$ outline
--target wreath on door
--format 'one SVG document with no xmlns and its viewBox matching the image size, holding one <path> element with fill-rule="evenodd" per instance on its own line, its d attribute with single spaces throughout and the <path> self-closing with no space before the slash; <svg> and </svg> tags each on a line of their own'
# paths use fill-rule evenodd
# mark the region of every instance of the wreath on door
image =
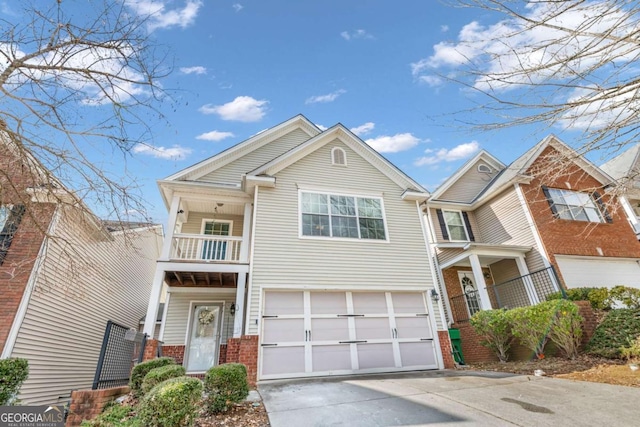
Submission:
<svg viewBox="0 0 640 427">
<path fill-rule="evenodd" d="M 199 319 L 199 323 L 202 325 L 207 325 L 211 323 L 214 319 L 215 318 L 215 314 L 212 310 L 205 309 L 200 312 L 198 317 Z"/>
</svg>

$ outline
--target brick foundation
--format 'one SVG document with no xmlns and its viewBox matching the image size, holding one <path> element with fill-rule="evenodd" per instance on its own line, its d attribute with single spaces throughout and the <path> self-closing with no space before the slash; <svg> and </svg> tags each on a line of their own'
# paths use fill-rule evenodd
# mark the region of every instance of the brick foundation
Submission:
<svg viewBox="0 0 640 427">
<path fill-rule="evenodd" d="M 94 418 L 101 413 L 104 407 L 110 402 L 121 396 L 126 395 L 131 389 L 127 386 L 95 390 L 81 390 L 73 391 L 71 395 L 71 400 L 69 410 L 69 414 L 66 421 L 66 427 L 77 426 L 81 424 L 83 420 L 89 420 Z"/>
<path fill-rule="evenodd" d="M 589 301 L 575 301 L 576 305 L 578 305 L 579 313 L 583 318 L 582 329 L 582 348 L 585 347 L 592 337 L 598 324 L 596 315 Z"/>
<path fill-rule="evenodd" d="M 182 365 L 184 360 L 185 349 L 185 345 L 170 346 L 162 345 L 162 353 L 163 357 L 170 357 L 174 359 L 177 364 Z"/>
<path fill-rule="evenodd" d="M 250 386 L 255 387 L 257 379 L 258 351 L 258 335 L 245 335 L 240 338 L 230 338 L 227 340 L 226 363 L 243 363 L 247 368 L 247 373 Z"/>
<path fill-rule="evenodd" d="M 455 369 L 455 364 L 452 352 L 452 348 L 450 339 L 448 331 L 437 331 L 441 350 L 445 369 Z"/>
<path fill-rule="evenodd" d="M 154 339 L 147 339 L 144 351 L 143 357 L 143 361 L 146 361 L 154 359 L 157 357 L 157 353 L 158 349 L 159 341 Z"/>
</svg>

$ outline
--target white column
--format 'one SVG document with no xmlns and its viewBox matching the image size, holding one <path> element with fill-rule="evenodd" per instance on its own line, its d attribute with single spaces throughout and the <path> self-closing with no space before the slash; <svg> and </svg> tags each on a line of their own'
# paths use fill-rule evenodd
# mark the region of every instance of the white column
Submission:
<svg viewBox="0 0 640 427">
<path fill-rule="evenodd" d="M 236 299 L 235 303 L 236 309 L 234 317 L 234 321 L 233 338 L 239 338 L 242 334 L 242 330 L 244 314 L 245 284 L 246 285 L 247 273 L 238 273 L 236 293 Z"/>
<path fill-rule="evenodd" d="M 537 295 L 533 281 L 529 275 L 529 271 L 523 256 L 520 256 L 515 259 L 519 272 L 520 276 L 527 276 L 523 278 L 523 283 L 529 299 L 531 305 L 534 305 L 540 302 Z"/>
<path fill-rule="evenodd" d="M 165 272 L 157 267 L 154 277 L 148 305 L 146 317 L 145 318 L 144 331 L 148 336 L 153 337 L 156 321 L 164 280 Z"/>
<path fill-rule="evenodd" d="M 171 204 L 167 226 L 167 230 L 160 259 L 160 260 L 167 261 L 170 259 L 171 248 L 173 243 L 173 238 L 177 221 L 177 217 L 180 204 L 180 197 L 174 195 Z"/>
<path fill-rule="evenodd" d="M 240 262 L 248 262 L 249 257 L 249 253 L 251 234 L 251 229 L 252 207 L 252 203 L 245 203 L 244 207 L 243 230 L 243 237 L 240 250 Z"/>
<path fill-rule="evenodd" d="M 619 201 L 622 206 L 631 225 L 635 232 L 638 233 L 640 230 L 640 224 L 636 215 L 631 205 L 628 201 L 625 196 L 620 196 Z"/>
<path fill-rule="evenodd" d="M 491 303 L 484 278 L 481 265 L 477 254 L 470 254 L 469 258 L 476 285 L 477 286 L 481 304 L 483 310 L 487 310 L 492 309 Z"/>
</svg>

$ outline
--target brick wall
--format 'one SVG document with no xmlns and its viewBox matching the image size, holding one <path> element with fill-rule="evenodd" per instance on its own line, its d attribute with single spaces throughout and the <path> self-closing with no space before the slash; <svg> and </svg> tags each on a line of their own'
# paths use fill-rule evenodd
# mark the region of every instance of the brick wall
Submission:
<svg viewBox="0 0 640 427">
<path fill-rule="evenodd" d="M 227 342 L 226 363 L 243 363 L 247 368 L 247 372 L 249 384 L 253 387 L 255 387 L 257 379 L 258 351 L 258 335 L 244 335 L 240 338 L 229 338 Z"/>
<path fill-rule="evenodd" d="M 466 305 L 460 298 L 456 298 L 457 304 L 450 300 L 453 297 L 463 295 L 463 291 L 458 273 L 460 271 L 464 271 L 469 277 L 473 279 L 473 274 L 470 267 L 464 267 L 452 266 L 442 271 L 445 285 L 446 291 L 451 303 L 453 319 L 449 319 L 455 321 L 462 319 L 467 319 L 469 316 Z M 493 284 L 489 268 L 483 268 L 482 270 L 485 277 L 485 282 L 488 287 Z M 490 297 L 494 294 L 490 293 Z M 495 304 L 494 300 L 491 304 Z"/>
<path fill-rule="evenodd" d="M 0 353 L 4 347 L 39 251 L 55 210 L 55 205 L 48 203 L 31 203 L 31 196 L 26 193 L 26 188 L 40 184 L 20 161 L 10 156 L 7 150 L 3 145 L 0 156 L 0 170 L 12 173 L 11 179 L 0 173 L 0 205 L 25 205 L 27 209 L 15 234 L 3 263 L 0 267 L 0 295 L 2 295 L 2 304 L 0 304 Z"/>
<path fill-rule="evenodd" d="M 577 304 L 579 309 L 579 313 L 583 318 L 584 320 L 582 324 L 582 347 L 584 348 L 589 341 L 592 337 L 598 324 L 597 318 L 595 313 L 591 306 L 590 301 L 576 301 L 575 303 Z"/>
<path fill-rule="evenodd" d="M 627 257 L 636 258 L 640 257 L 640 245 L 633 231 L 629 225 L 623 210 L 614 197 L 606 196 L 602 185 L 594 178 L 588 175 L 576 165 L 561 164 L 561 170 L 544 168 L 558 154 L 554 148 L 548 146 L 528 171 L 536 176 L 528 185 L 522 185 L 524 195 L 551 262 L 561 276 L 554 254 L 593 256 L 600 256 L 597 248 L 601 249 L 604 257 Z M 601 195 L 613 220 L 611 224 L 555 219 L 541 188 L 542 184 L 552 188 L 568 189 L 590 193 L 596 190 Z"/>
<path fill-rule="evenodd" d="M 79 426 L 83 420 L 89 420 L 94 418 L 101 413 L 104 407 L 110 402 L 121 396 L 126 395 L 130 390 L 128 386 L 124 386 L 95 390 L 81 390 L 72 392 L 69 413 L 66 423 L 66 427 Z"/>
<path fill-rule="evenodd" d="M 143 356 L 143 361 L 146 361 L 154 359 L 157 357 L 157 353 L 158 349 L 159 341 L 155 339 L 151 339 L 149 338 L 146 342 L 144 351 Z"/>
<path fill-rule="evenodd" d="M 184 345 L 171 346 L 163 345 L 162 348 L 162 355 L 165 357 L 170 357 L 174 359 L 176 363 L 182 365 L 184 360 L 185 349 Z"/>
<path fill-rule="evenodd" d="M 445 369 L 455 369 L 455 364 L 452 352 L 452 348 L 450 339 L 448 331 L 438 331 L 438 337 L 441 349 Z"/>
</svg>

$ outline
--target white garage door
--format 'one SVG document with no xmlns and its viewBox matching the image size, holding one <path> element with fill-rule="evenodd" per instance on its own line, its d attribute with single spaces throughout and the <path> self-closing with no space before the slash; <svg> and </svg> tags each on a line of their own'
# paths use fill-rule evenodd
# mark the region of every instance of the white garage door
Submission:
<svg viewBox="0 0 640 427">
<path fill-rule="evenodd" d="M 635 260 L 621 259 L 609 259 L 593 257 L 587 258 L 577 258 L 571 257 L 555 256 L 562 275 L 568 288 L 585 287 L 610 287 L 621 285 L 640 288 L 640 265 Z"/>
<path fill-rule="evenodd" d="M 265 379 L 419 369 L 437 369 L 436 352 L 433 340 L 434 336 L 423 293 L 413 292 L 327 292 L 302 291 L 268 291 L 264 293 L 261 344 L 260 379 Z"/>
</svg>

